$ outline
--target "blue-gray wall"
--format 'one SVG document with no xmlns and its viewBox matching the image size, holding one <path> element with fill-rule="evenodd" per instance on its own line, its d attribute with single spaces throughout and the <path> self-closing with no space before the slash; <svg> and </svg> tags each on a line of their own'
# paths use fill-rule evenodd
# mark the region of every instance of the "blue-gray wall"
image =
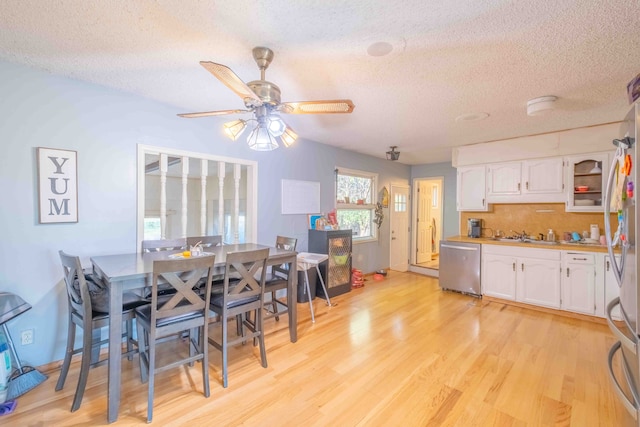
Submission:
<svg viewBox="0 0 640 427">
<path fill-rule="evenodd" d="M 307 250 L 307 227 L 305 215 L 280 215 L 281 178 L 321 182 L 321 207 L 326 213 L 334 208 L 334 168 L 339 166 L 379 173 L 379 187 L 393 183 L 409 183 L 412 169 L 408 166 L 300 139 L 293 147 L 265 153 L 253 152 L 242 142 L 232 143 L 220 134 L 222 118 L 188 120 L 176 117 L 176 108 L 100 86 L 54 76 L 44 72 L 0 61 L 0 126 L 2 206 L 0 210 L 0 290 L 18 294 L 34 307 L 7 324 L 18 344 L 21 330 L 34 328 L 35 344 L 16 348 L 23 359 L 35 366 L 62 359 L 66 332 L 66 297 L 58 255 L 60 249 L 81 256 L 84 265 L 89 266 L 89 256 L 136 251 L 136 150 L 139 143 L 254 160 L 258 161 L 259 179 L 258 197 L 259 215 L 258 243 L 272 244 L 278 234 L 299 237 L 299 250 Z M 38 225 L 35 150 L 39 146 L 73 150 L 78 152 L 79 223 Z M 389 225 L 387 208 L 379 242 L 354 245 L 354 266 L 366 272 L 389 266 Z M 446 180 L 445 191 L 450 191 Z"/>
<path fill-rule="evenodd" d="M 459 228 L 460 216 L 456 208 L 456 169 L 452 167 L 451 163 L 436 163 L 438 164 L 419 165 L 411 167 L 411 183 L 413 186 L 413 180 L 422 178 L 444 177 L 443 202 L 444 206 L 443 211 L 443 231 L 442 238 L 459 235 Z"/>
</svg>

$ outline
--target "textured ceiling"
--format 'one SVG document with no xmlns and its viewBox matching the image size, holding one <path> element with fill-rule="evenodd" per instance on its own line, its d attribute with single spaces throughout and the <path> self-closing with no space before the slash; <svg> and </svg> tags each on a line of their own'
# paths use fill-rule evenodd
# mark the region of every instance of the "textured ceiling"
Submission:
<svg viewBox="0 0 640 427">
<path fill-rule="evenodd" d="M 198 64 L 203 60 L 225 64 L 245 81 L 258 80 L 260 75 L 250 51 L 255 46 L 272 47 L 276 56 L 265 77 L 282 88 L 282 101 L 351 98 L 357 107 L 351 115 L 285 115 L 285 120 L 303 138 L 383 158 L 390 145 L 398 145 L 401 163 L 420 164 L 451 160 L 451 147 L 604 123 L 620 121 L 628 108 L 626 84 L 640 72 L 640 2 L 636 0 L 420 0 L 399 1 L 379 0 L 249 0 L 222 1 L 148 0 L 55 1 L 51 0 L 1 0 L 0 5 L 0 58 L 73 78 L 123 90 L 175 106 L 175 113 L 244 108 L 242 101 Z M 558 96 L 555 112 L 530 118 L 526 113 L 526 100 L 545 95 Z M 389 55 L 380 57 L 367 55 L 369 45 L 385 41 L 394 48 Z M 219 129 L 228 116 L 183 120 L 186 129 L 199 120 Z M 456 116 L 481 112 L 491 114 L 484 121 L 455 121 Z"/>
</svg>

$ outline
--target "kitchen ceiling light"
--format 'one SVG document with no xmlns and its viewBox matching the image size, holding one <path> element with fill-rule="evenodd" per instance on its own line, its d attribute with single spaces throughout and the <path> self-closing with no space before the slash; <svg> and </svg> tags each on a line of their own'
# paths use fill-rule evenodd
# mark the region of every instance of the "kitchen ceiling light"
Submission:
<svg viewBox="0 0 640 427">
<path fill-rule="evenodd" d="M 400 152 L 398 151 L 396 151 L 397 146 L 390 146 L 391 150 L 386 152 L 386 156 L 387 160 L 395 161 L 399 159 Z"/>
<path fill-rule="evenodd" d="M 489 114 L 485 112 L 480 112 L 478 113 L 474 113 L 461 115 L 457 117 L 456 117 L 455 121 L 477 121 L 485 119 L 489 117 Z"/>
<path fill-rule="evenodd" d="M 370 45 L 367 49 L 367 54 L 370 56 L 379 57 L 388 55 L 393 50 L 393 46 L 387 42 L 377 42 Z"/>
<path fill-rule="evenodd" d="M 542 114 L 554 109 L 554 103 L 558 98 L 555 96 L 544 96 L 529 100 L 527 103 L 527 113 L 529 116 L 533 116 Z"/>
</svg>

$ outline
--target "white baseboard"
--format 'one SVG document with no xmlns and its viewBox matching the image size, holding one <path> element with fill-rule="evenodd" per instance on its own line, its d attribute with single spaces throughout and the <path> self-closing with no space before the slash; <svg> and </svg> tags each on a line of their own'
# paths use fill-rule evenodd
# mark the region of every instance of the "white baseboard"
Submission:
<svg viewBox="0 0 640 427">
<path fill-rule="evenodd" d="M 418 266 L 414 265 L 410 265 L 409 267 L 409 271 L 428 276 L 432 277 L 439 278 L 439 270 L 428 268 Z"/>
</svg>

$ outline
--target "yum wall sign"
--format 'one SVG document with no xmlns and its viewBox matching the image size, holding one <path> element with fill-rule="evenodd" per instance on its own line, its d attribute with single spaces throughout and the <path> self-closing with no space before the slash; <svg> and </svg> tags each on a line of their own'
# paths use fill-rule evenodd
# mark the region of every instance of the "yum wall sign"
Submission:
<svg viewBox="0 0 640 427">
<path fill-rule="evenodd" d="M 55 223 L 78 222 L 78 214 L 77 151 L 53 149 L 37 147 L 38 175 L 39 217 L 39 223 Z"/>
</svg>

